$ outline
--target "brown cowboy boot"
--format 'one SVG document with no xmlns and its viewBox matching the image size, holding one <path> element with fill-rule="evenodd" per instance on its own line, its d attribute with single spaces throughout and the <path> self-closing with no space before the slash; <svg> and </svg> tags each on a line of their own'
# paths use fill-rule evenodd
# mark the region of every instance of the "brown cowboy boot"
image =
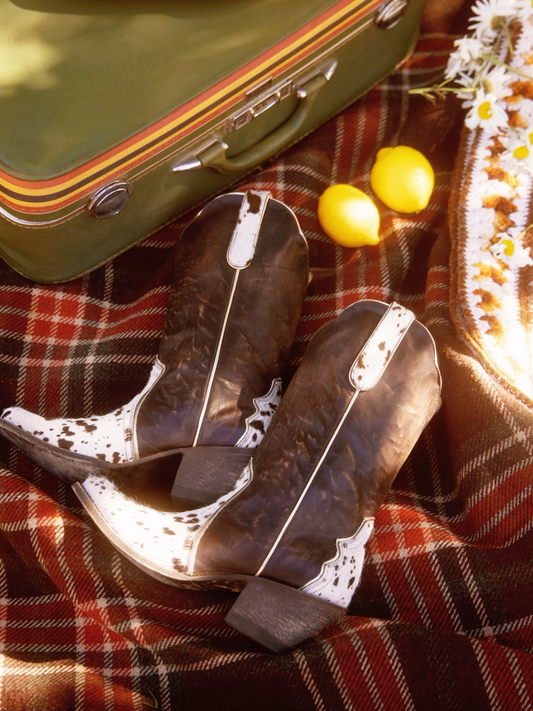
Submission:
<svg viewBox="0 0 533 711">
<path fill-rule="evenodd" d="M 308 281 L 308 246 L 293 212 L 266 192 L 228 193 L 211 201 L 183 232 L 176 250 L 175 277 L 168 304 L 166 321 L 157 359 L 146 387 L 131 402 L 106 415 L 87 418 L 48 420 L 16 407 L 5 410 L 0 421 L 0 433 L 22 449 L 31 458 L 56 475 L 71 480 L 80 479 L 109 462 L 128 468 L 130 462 L 142 461 L 167 450 L 185 449 L 214 446 L 208 459 L 211 467 L 223 468 L 229 455 L 244 463 L 261 440 L 281 397 L 281 378 L 288 359 Z M 133 472 L 150 474 L 150 467 L 133 467 Z M 225 477 L 219 476 L 220 487 L 224 487 Z M 191 465 L 199 453 L 190 454 Z"/>
<path fill-rule="evenodd" d="M 208 506 L 189 511 L 161 510 L 139 504 L 103 476 L 90 476 L 73 488 L 97 525 L 122 553 L 150 574 L 169 583 L 186 587 L 217 586 L 243 590 L 226 619 L 233 626 L 276 652 L 298 643 L 344 614 L 361 575 L 365 544 L 373 528 L 374 517 L 394 478 L 429 420 L 440 406 L 440 378 L 433 339 L 425 327 L 404 307 L 363 300 L 347 308 L 338 318 L 327 323 L 312 340 L 260 446 L 244 468 L 233 489 Z"/>
</svg>

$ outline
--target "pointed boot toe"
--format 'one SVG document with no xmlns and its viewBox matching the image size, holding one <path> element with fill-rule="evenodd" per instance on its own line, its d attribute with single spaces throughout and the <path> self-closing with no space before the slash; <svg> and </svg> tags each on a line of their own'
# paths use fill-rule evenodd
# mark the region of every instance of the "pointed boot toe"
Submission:
<svg viewBox="0 0 533 711">
<path fill-rule="evenodd" d="M 184 231 L 177 246 L 174 282 L 170 292 L 165 325 L 157 359 L 145 388 L 130 402 L 105 416 L 47 420 L 17 407 L 7 409 L 0 419 L 0 433 L 46 469 L 53 458 L 53 474 L 73 481 L 72 471 L 83 460 L 83 473 L 100 471 L 102 460 L 118 467 L 167 451 L 215 447 L 257 448 L 281 398 L 281 386 L 308 282 L 308 246 L 293 212 L 265 191 L 226 194 L 210 202 Z M 224 490 L 230 489 L 240 471 L 240 462 L 235 470 L 233 453 L 229 453 L 218 479 L 209 484 L 206 474 L 198 492 L 199 502 L 215 498 Z M 194 501 L 199 458 L 182 455 L 181 495 Z"/>
<path fill-rule="evenodd" d="M 345 613 L 362 572 L 366 542 L 371 534 L 375 516 L 398 471 L 441 402 L 441 386 L 434 341 L 425 327 L 405 307 L 364 300 L 354 304 L 324 326 L 313 338 L 259 448 L 241 472 L 232 490 L 210 505 L 182 513 L 139 506 L 108 481 L 94 476 L 73 488 L 101 531 L 140 568 L 166 582 L 181 586 L 218 586 L 243 589 L 226 621 L 261 644 L 276 652 L 299 643 Z"/>
<path fill-rule="evenodd" d="M 40 451 L 40 443 L 58 448 L 58 462 L 64 459 L 65 467 L 69 467 L 70 454 L 74 453 L 117 464 L 132 461 L 138 458 L 136 451 L 134 433 L 136 429 L 135 421 L 139 408 L 145 397 L 153 388 L 163 371 L 162 365 L 157 361 L 152 368 L 146 387 L 128 403 L 105 415 L 86 418 L 65 418 L 47 419 L 19 407 L 8 408 L 2 412 L 0 419 L 0 433 L 21 448 L 30 458 L 35 459 L 35 453 Z M 20 430 L 17 442 L 13 438 L 13 428 Z"/>
</svg>

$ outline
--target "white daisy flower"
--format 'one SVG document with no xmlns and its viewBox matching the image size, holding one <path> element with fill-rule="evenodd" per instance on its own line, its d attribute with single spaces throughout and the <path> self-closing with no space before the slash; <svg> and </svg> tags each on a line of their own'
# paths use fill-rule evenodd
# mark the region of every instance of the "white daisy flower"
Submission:
<svg viewBox="0 0 533 711">
<path fill-rule="evenodd" d="M 526 266 L 533 265 L 533 260 L 530 255 L 530 249 L 522 246 L 518 240 L 514 239 L 506 233 L 499 233 L 499 241 L 491 246 L 491 251 L 494 256 L 511 267 L 516 267 L 520 268 Z"/>
<path fill-rule="evenodd" d="M 457 99 L 472 100 L 479 89 L 479 81 L 468 74 L 462 72 L 456 76 L 454 82 L 457 87 L 464 87 L 464 89 L 458 90 L 456 93 Z"/>
<path fill-rule="evenodd" d="M 513 93 L 509 86 L 511 79 L 505 67 L 499 66 L 495 67 L 487 68 L 483 69 L 480 75 L 479 80 L 482 87 L 487 94 L 491 94 L 495 96 L 497 101 Z"/>
<path fill-rule="evenodd" d="M 516 0 L 477 0 L 472 9 L 475 16 L 470 21 L 469 30 L 473 30 L 475 37 L 487 41 L 493 41 L 498 35 L 506 22 L 516 15 L 516 8 L 515 4 Z"/>
<path fill-rule="evenodd" d="M 515 4 L 517 16 L 519 20 L 523 22 L 533 19 L 533 0 L 515 0 Z"/>
<path fill-rule="evenodd" d="M 514 226 L 516 227 L 509 227 L 504 234 L 516 241 L 520 241 L 522 237 L 523 231 L 521 228 Z"/>
<path fill-rule="evenodd" d="M 474 72 L 479 69 L 481 62 L 481 57 L 488 49 L 479 38 L 465 37 L 459 39 L 454 42 L 455 50 L 451 53 L 449 57 L 445 74 L 445 79 L 451 79 L 457 76 L 461 72 Z"/>
<path fill-rule="evenodd" d="M 516 167 L 522 168 L 533 174 L 533 132 L 519 131 L 515 131 L 511 134 L 507 133 L 500 138 L 505 150 L 501 154 L 501 160 L 508 161 Z"/>
<path fill-rule="evenodd" d="M 533 102 L 529 99 L 523 98 L 519 105 L 518 109 L 521 115 L 528 123 L 533 129 Z"/>
<path fill-rule="evenodd" d="M 498 103 L 494 94 L 490 93 L 486 94 L 484 90 L 480 89 L 476 94 L 473 100 L 463 102 L 462 107 L 470 109 L 467 114 L 465 120 L 465 125 L 471 130 L 479 127 L 494 133 L 500 128 L 507 125 L 508 120 L 508 116 L 506 112 Z"/>
</svg>

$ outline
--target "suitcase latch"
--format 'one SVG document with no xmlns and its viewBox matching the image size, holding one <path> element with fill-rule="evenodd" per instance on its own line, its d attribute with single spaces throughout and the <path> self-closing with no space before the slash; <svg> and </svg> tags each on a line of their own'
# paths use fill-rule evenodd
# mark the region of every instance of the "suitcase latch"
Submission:
<svg viewBox="0 0 533 711">
<path fill-rule="evenodd" d="M 293 93 L 294 89 L 293 81 L 289 80 L 273 92 L 262 98 L 253 105 L 227 121 L 225 128 L 226 132 L 232 132 L 251 122 L 255 118 L 263 113 L 279 102 L 288 97 Z"/>
<path fill-rule="evenodd" d="M 129 182 L 122 180 L 117 180 L 99 189 L 94 195 L 87 208 L 91 216 L 99 218 L 107 218 L 118 214 L 126 205 L 133 190 L 133 186 Z"/>
<path fill-rule="evenodd" d="M 390 0 L 381 7 L 376 17 L 375 21 L 378 28 L 386 30 L 395 26 L 402 18 L 409 4 L 409 0 Z"/>
</svg>

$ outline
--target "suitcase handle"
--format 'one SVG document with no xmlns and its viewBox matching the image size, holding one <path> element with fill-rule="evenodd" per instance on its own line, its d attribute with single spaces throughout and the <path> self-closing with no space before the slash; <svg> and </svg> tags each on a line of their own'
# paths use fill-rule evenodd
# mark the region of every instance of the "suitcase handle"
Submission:
<svg viewBox="0 0 533 711">
<path fill-rule="evenodd" d="M 320 91 L 328 82 L 329 78 L 320 72 L 311 78 L 295 92 L 300 100 L 298 107 L 286 122 L 251 148 L 236 156 L 230 158 L 226 156 L 227 145 L 221 141 L 216 141 L 196 156 L 197 162 L 197 167 L 204 167 L 213 169 L 220 173 L 231 174 L 250 170 L 271 157 L 287 146 L 298 134 L 304 124 L 315 101 Z"/>
</svg>

